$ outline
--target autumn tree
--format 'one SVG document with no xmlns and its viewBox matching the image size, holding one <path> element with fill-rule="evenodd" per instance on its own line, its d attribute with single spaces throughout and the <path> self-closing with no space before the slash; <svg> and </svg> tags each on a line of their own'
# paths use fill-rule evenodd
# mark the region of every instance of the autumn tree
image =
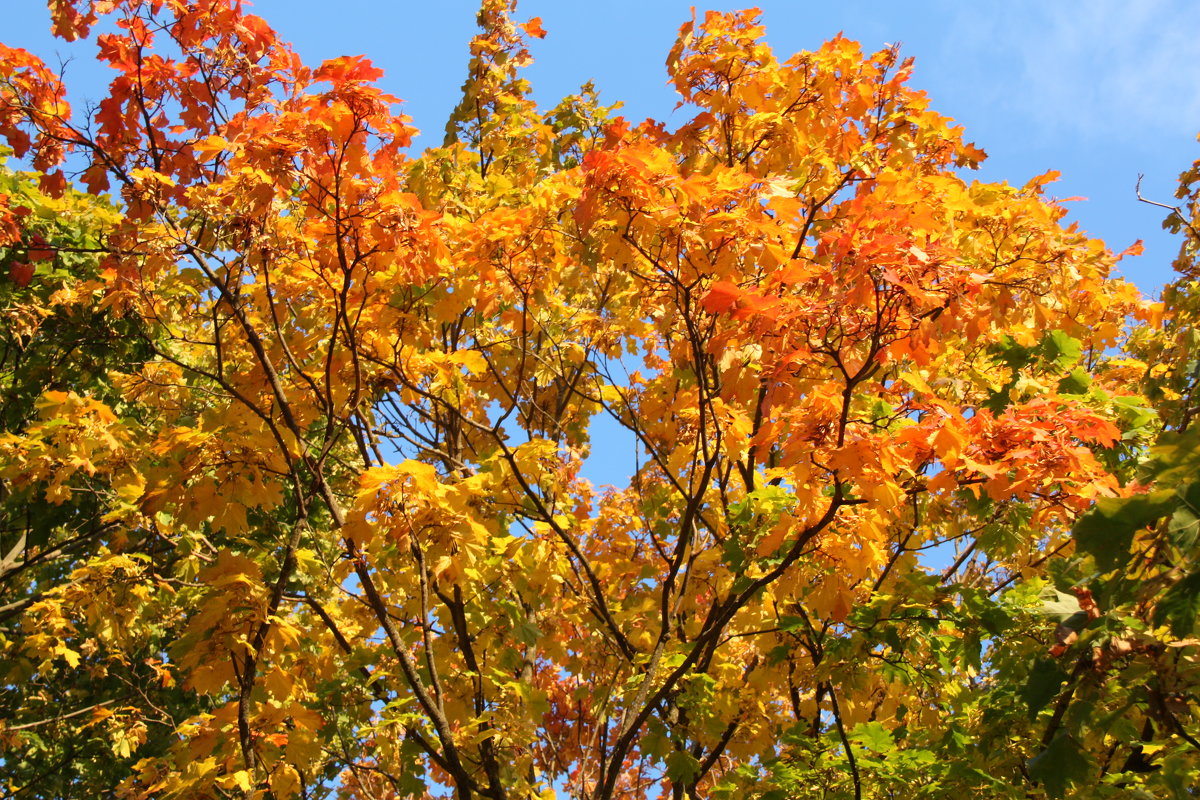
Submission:
<svg viewBox="0 0 1200 800">
<path fill-rule="evenodd" d="M 484 1 L 463 92 L 440 147 L 410 158 L 411 127 L 365 57 L 345 57 L 311 68 L 236 0 L 57 0 L 49 4 L 58 36 L 94 39 L 114 78 L 90 118 L 71 114 L 62 80 L 33 54 L 0 46 L 0 135 L 39 174 L 38 204 L 76 204 L 96 215 L 66 311 L 41 294 L 50 278 L 10 268 L 12 301 L 29 312 L 40 399 L 13 418 L 0 443 L 6 521 L 35 508 L 51 542 L 89 532 L 70 553 L 20 561 L 23 578 L 5 581 L 5 741 L 6 791 L 31 796 L 270 797 L 642 797 L 1059 795 L 1080 781 L 1045 776 L 1059 739 L 1063 713 L 1036 676 L 1059 639 L 1046 606 L 1050 567 L 1072 551 L 1071 525 L 1097 500 L 1134 493 L 1118 472 L 1149 429 L 1134 376 L 1107 363 L 1130 314 L 1153 315 L 1131 286 L 1108 277 L 1115 255 L 1071 227 L 1045 190 L 1052 173 L 1015 187 L 963 178 L 985 155 L 907 83 L 912 66 L 892 48 L 869 55 L 843 37 L 780 62 L 765 44 L 755 13 L 711 14 L 683 25 L 667 66 L 688 118 L 676 128 L 615 118 L 589 87 L 550 110 L 538 109 L 520 72 L 541 22 L 514 23 L 512 0 Z M 629 481 L 599 488 L 586 478 L 590 430 L 599 418 L 625 431 Z M 4 259 L 26 265 L 43 247 L 9 193 Z M 122 335 L 82 339 L 98 368 L 77 377 L 53 359 L 65 338 L 98 328 Z M 66 179 L 117 198 L 110 208 L 69 191 Z M 81 770 L 105 741 L 118 764 Z M 13 545 L 33 523 L 7 523 L 4 549 Z M 1196 728 L 1186 713 L 1172 737 Z"/>
</svg>

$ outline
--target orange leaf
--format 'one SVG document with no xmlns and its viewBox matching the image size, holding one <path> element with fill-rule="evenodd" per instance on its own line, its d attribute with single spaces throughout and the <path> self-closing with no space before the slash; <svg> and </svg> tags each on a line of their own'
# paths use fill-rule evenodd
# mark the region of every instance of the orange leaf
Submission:
<svg viewBox="0 0 1200 800">
<path fill-rule="evenodd" d="M 542 21 L 540 17 L 533 17 L 527 22 L 519 26 L 523 31 L 529 35 L 542 40 L 548 34 L 542 26 Z"/>
<path fill-rule="evenodd" d="M 715 282 L 702 300 L 702 305 L 707 312 L 715 314 L 727 312 L 734 308 L 746 292 L 734 284 L 726 281 Z"/>
<path fill-rule="evenodd" d="M 373 66 L 371 61 L 363 56 L 344 56 L 335 59 L 325 60 L 314 74 L 314 79 L 328 81 L 336 85 L 340 85 L 349 82 L 369 82 L 377 80 L 384 74 L 383 70 Z"/>
<path fill-rule="evenodd" d="M 1144 245 L 1143 240 L 1139 239 L 1132 244 L 1116 256 L 1118 261 L 1126 257 L 1133 256 L 1139 256 L 1143 254 L 1144 250 Z"/>
</svg>

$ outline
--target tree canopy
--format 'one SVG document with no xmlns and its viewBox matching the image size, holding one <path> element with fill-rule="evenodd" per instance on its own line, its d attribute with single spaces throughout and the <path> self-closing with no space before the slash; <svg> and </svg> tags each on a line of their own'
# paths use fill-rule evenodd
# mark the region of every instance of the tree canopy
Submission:
<svg viewBox="0 0 1200 800">
<path fill-rule="evenodd" d="M 0 131 L 16 160 L 0 174 L 0 387 L 0 783 L 6 796 L 160 798 L 696 798 L 1191 797 L 1200 778 L 1196 617 L 1200 608 L 1197 345 L 1198 161 L 1167 221 L 1185 237 L 1177 281 L 1156 304 L 1110 273 L 1119 256 L 1071 226 L 1046 190 L 1053 172 L 1016 186 L 969 179 L 985 154 L 908 83 L 911 61 L 840 38 L 780 61 L 753 12 L 711 13 L 684 24 L 666 62 L 686 120 L 630 124 L 586 86 L 551 109 L 538 109 L 521 74 L 541 21 L 517 22 L 514 0 L 483 0 L 462 95 L 439 147 L 409 155 L 413 129 L 364 56 L 309 65 L 236 0 L 55 0 L 49 4 L 57 36 L 94 39 L 113 76 L 107 95 L 84 115 L 71 110 L 62 78 L 34 54 L 0 45 Z M 593 436 L 625 442 L 627 482 L 598 486 L 589 477 Z"/>
</svg>

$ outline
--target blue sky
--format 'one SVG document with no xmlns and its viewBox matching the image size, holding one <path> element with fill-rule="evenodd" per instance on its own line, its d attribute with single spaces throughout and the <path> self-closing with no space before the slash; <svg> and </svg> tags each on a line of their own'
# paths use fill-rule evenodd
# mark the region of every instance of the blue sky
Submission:
<svg viewBox="0 0 1200 800">
<path fill-rule="evenodd" d="M 919 0 L 906 4 L 845 0 L 761 0 L 768 40 L 780 56 L 815 47 L 840 31 L 872 50 L 897 41 L 916 62 L 914 85 L 929 92 L 934 108 L 965 125 L 967 136 L 990 154 L 979 177 L 1018 183 L 1052 168 L 1064 175 L 1051 189 L 1056 196 L 1089 198 L 1072 205 L 1071 219 L 1118 251 L 1140 238 L 1146 241 L 1146 255 L 1123 262 L 1122 271 L 1151 295 L 1168 279 L 1177 241 L 1160 230 L 1163 211 L 1135 202 L 1134 187 L 1140 172 L 1146 175 L 1142 192 L 1153 199 L 1170 201 L 1178 174 L 1200 155 L 1200 3 L 1177 0 L 1081 0 L 978 2 Z M 465 73 L 466 43 L 474 31 L 475 1 L 414 2 L 410 0 L 259 0 L 252 5 L 311 63 L 344 54 L 365 54 L 386 71 L 383 88 L 403 98 L 426 143 L 436 143 Z M 623 114 L 636 121 L 649 116 L 673 123 L 674 96 L 667 85 L 663 61 L 680 25 L 691 17 L 689 0 L 607 0 L 602 4 L 563 0 L 520 0 L 518 17 L 541 16 L 549 37 L 531 46 L 536 62 L 528 71 L 538 101 L 547 107 L 593 78 L 606 102 L 624 101 Z M 104 74 L 93 65 L 90 52 L 50 39 L 45 5 L 37 0 L 12 0 L 0 41 L 29 49 L 53 61 L 55 53 L 74 58 L 67 71 L 78 96 L 96 97 L 102 90 Z M 740 8 L 740 3 L 715 2 L 696 10 Z"/>
</svg>

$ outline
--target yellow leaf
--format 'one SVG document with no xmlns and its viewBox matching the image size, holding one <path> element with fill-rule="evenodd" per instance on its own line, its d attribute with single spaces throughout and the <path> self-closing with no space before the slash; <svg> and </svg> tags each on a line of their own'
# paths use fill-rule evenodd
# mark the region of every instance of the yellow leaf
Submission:
<svg viewBox="0 0 1200 800">
<path fill-rule="evenodd" d="M 277 700 L 281 701 L 285 700 L 290 696 L 294 683 L 292 679 L 288 673 L 276 666 L 267 672 L 263 679 L 263 684 L 269 693 Z"/>
<path fill-rule="evenodd" d="M 606 384 L 601 386 L 598 393 L 600 401 L 608 405 L 620 404 L 624 402 L 624 393 L 619 387 L 610 384 Z"/>
<path fill-rule="evenodd" d="M 395 468 L 395 472 L 399 475 L 407 475 L 411 477 L 415 487 L 426 494 L 435 494 L 438 488 L 439 483 L 436 470 L 432 465 L 410 459 L 400 463 Z"/>
<path fill-rule="evenodd" d="M 81 659 L 79 653 L 63 645 L 57 649 L 57 654 L 61 656 L 73 668 L 79 666 Z"/>
<path fill-rule="evenodd" d="M 286 800 L 298 794 L 300 787 L 300 778 L 296 769 L 289 764 L 280 764 L 271 772 L 269 781 L 272 794 L 278 800 Z"/>
<path fill-rule="evenodd" d="M 200 159 L 205 161 L 210 160 L 219 154 L 223 151 L 231 149 L 231 144 L 225 139 L 219 136 L 210 136 L 193 144 L 193 150 Z"/>
<path fill-rule="evenodd" d="M 487 369 L 487 362 L 483 355 L 477 351 L 471 350 L 460 350 L 452 353 L 448 356 L 448 360 L 452 363 L 463 367 L 472 375 L 480 374 Z"/>
<path fill-rule="evenodd" d="M 249 792 L 252 785 L 252 776 L 247 770 L 239 770 L 226 776 L 228 783 L 225 788 L 230 788 L 234 786 L 244 792 Z"/>
<path fill-rule="evenodd" d="M 114 483 L 114 488 L 119 498 L 125 502 L 132 505 L 137 503 L 143 495 L 146 485 L 146 478 L 136 471 L 132 471 Z"/>
<path fill-rule="evenodd" d="M 967 442 L 967 437 L 953 420 L 947 420 L 934 437 L 931 443 L 939 459 L 948 466 L 952 466 L 957 463 L 960 454 Z"/>
<path fill-rule="evenodd" d="M 152 181 L 173 187 L 177 184 L 170 176 L 163 174 L 149 168 L 143 167 L 131 169 L 129 173 L 131 177 L 140 182 Z"/>
<path fill-rule="evenodd" d="M 843 622 L 848 616 L 852 607 L 851 603 L 852 595 L 848 590 L 838 590 L 833 598 L 833 602 L 830 612 L 830 617 L 836 622 Z"/>
<path fill-rule="evenodd" d="M 298 726 L 290 732 L 285 751 L 286 759 L 293 764 L 310 764 L 320 758 L 322 751 L 321 742 L 315 737 L 310 729 L 302 726 Z"/>
<path fill-rule="evenodd" d="M 935 392 L 922 376 L 913 372 L 904 372 L 899 375 L 899 380 L 907 384 L 915 390 L 923 395 L 934 396 Z"/>
</svg>

